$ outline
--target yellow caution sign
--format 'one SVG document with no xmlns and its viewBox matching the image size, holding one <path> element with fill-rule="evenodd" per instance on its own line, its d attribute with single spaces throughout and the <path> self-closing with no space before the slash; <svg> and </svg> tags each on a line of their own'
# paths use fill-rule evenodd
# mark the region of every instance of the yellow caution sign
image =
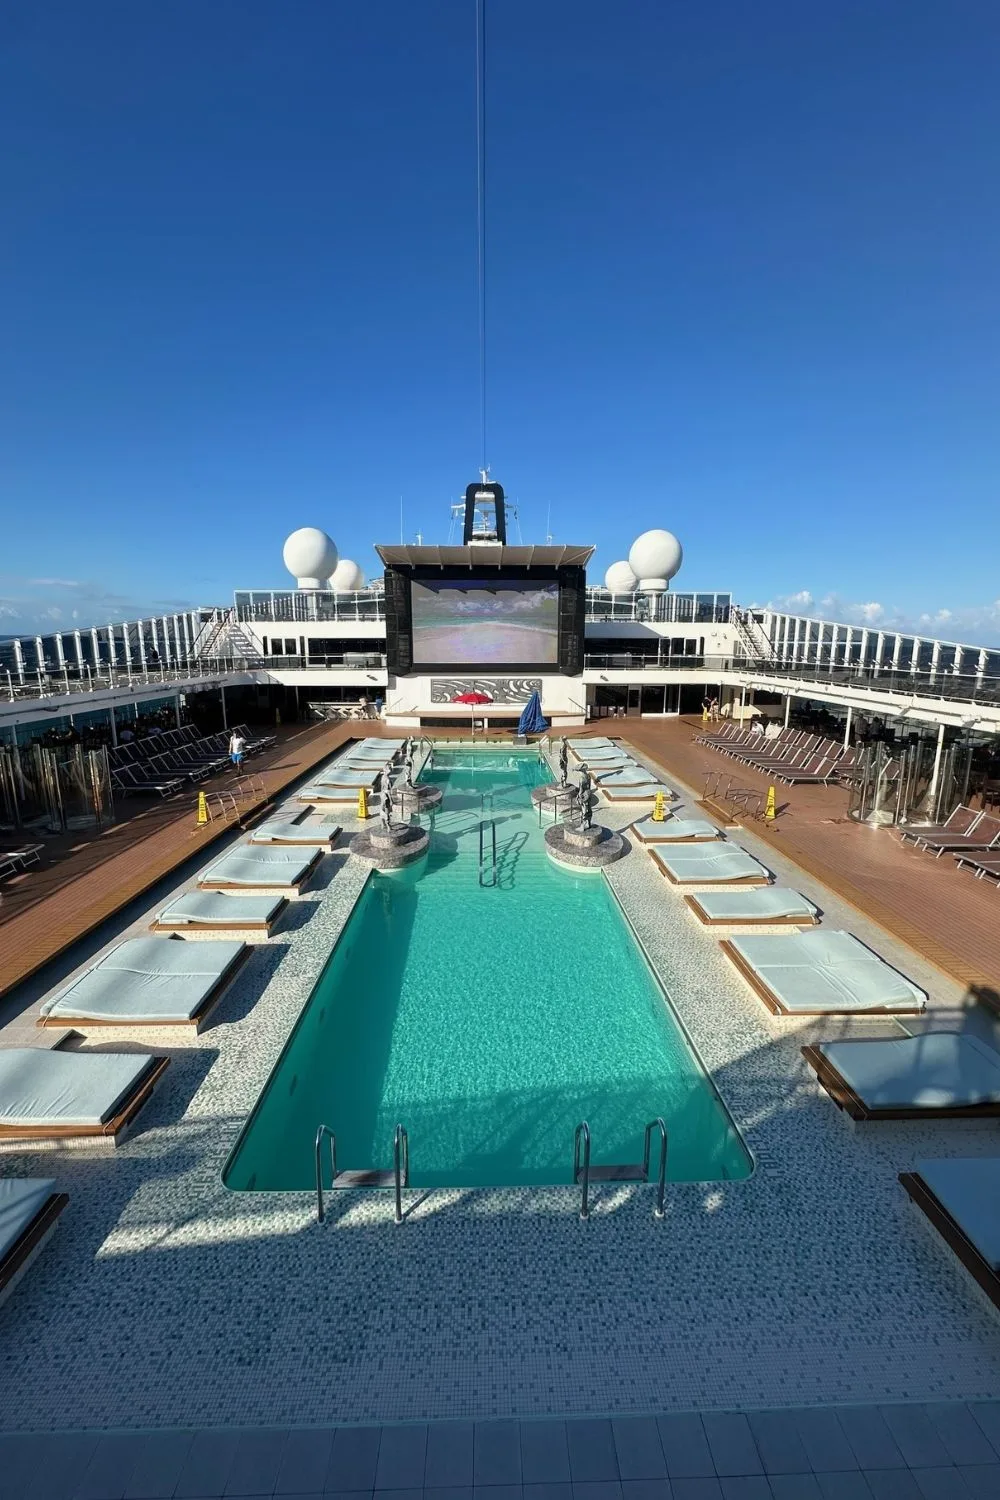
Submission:
<svg viewBox="0 0 1000 1500">
<path fill-rule="evenodd" d="M 359 820 L 364 820 L 368 819 L 367 791 L 365 787 L 359 788 L 358 797 L 357 816 Z"/>
<path fill-rule="evenodd" d="M 769 785 L 765 808 L 765 821 L 770 822 L 775 820 L 776 816 L 776 790 L 774 785 Z"/>
<path fill-rule="evenodd" d="M 665 799 L 663 791 L 660 790 L 655 793 L 654 804 L 652 814 L 652 821 L 661 822 L 665 820 Z"/>
<path fill-rule="evenodd" d="M 206 825 L 209 820 L 206 795 L 202 790 L 198 795 L 197 822 L 197 826 Z"/>
</svg>

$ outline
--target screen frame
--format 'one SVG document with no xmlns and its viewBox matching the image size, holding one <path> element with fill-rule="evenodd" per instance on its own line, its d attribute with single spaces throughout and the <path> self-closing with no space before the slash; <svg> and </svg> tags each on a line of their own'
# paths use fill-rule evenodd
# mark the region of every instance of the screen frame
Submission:
<svg viewBox="0 0 1000 1500">
<path fill-rule="evenodd" d="M 437 675 L 455 676 L 472 675 L 483 677 L 500 675 L 537 676 L 578 675 L 577 671 L 568 672 L 562 664 L 566 658 L 568 625 L 563 595 L 569 586 L 578 584 L 584 569 L 573 567 L 538 566 L 534 567 L 492 567 L 485 558 L 481 566 L 443 566 L 393 565 L 390 571 L 405 579 L 405 607 L 395 611 L 391 631 L 387 620 L 387 661 L 389 670 L 398 676 Z M 507 583 L 530 588 L 532 584 L 558 585 L 557 606 L 556 659 L 554 663 L 518 660 L 485 663 L 415 662 L 413 653 L 414 637 L 411 583 L 440 582 L 487 583 L 491 575 Z M 581 640 L 583 623 L 581 607 L 579 625 Z M 577 623 L 574 619 L 572 634 L 577 635 Z"/>
</svg>

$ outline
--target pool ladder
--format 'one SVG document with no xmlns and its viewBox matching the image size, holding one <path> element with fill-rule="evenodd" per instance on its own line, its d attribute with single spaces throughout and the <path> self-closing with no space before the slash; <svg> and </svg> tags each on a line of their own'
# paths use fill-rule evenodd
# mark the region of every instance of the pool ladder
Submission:
<svg viewBox="0 0 1000 1500">
<path fill-rule="evenodd" d="M 409 1152 L 407 1131 L 401 1123 L 396 1125 L 393 1143 L 393 1166 L 391 1170 L 367 1169 L 338 1171 L 336 1137 L 329 1125 L 319 1124 L 315 1140 L 315 1172 L 318 1220 L 321 1224 L 325 1218 L 325 1207 L 323 1177 L 323 1142 L 328 1141 L 331 1172 L 331 1191 L 359 1188 L 395 1188 L 395 1223 L 403 1223 L 401 1192 L 409 1183 Z"/>
<path fill-rule="evenodd" d="M 591 1166 L 591 1137 L 588 1123 L 584 1120 L 576 1128 L 574 1142 L 574 1182 L 582 1188 L 580 1219 L 589 1219 L 589 1189 L 591 1181 L 648 1182 L 653 1131 L 659 1131 L 660 1143 L 656 1204 L 654 1210 L 654 1218 L 663 1219 L 665 1215 L 664 1205 L 668 1140 L 667 1129 L 662 1118 L 658 1117 L 645 1126 L 643 1157 L 642 1163 L 595 1166 Z"/>
<path fill-rule="evenodd" d="M 495 888 L 498 883 L 496 828 L 492 793 L 482 793 L 481 798 L 481 815 L 479 825 L 479 853 L 478 882 L 481 887 Z M 489 797 L 489 817 L 487 820 L 487 797 Z"/>
</svg>

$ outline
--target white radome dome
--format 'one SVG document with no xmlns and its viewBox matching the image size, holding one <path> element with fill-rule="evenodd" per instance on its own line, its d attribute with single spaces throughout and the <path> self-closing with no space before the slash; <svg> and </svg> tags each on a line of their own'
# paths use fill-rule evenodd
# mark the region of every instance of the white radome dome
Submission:
<svg viewBox="0 0 1000 1500">
<path fill-rule="evenodd" d="M 356 592 L 364 588 L 365 581 L 363 572 L 359 565 L 350 559 L 341 558 L 329 580 L 330 588 L 336 593 L 345 593 Z"/>
<path fill-rule="evenodd" d="M 673 534 L 663 529 L 652 529 L 640 535 L 633 543 L 629 553 L 628 564 L 637 577 L 639 591 L 658 591 L 666 589 L 670 580 L 680 568 L 683 556 L 681 544 Z"/>
<path fill-rule="evenodd" d="M 630 594 L 636 591 L 638 583 L 637 577 L 628 561 L 623 560 L 611 564 L 605 574 L 605 587 L 613 593 Z"/>
<path fill-rule="evenodd" d="M 337 549 L 331 538 L 322 530 L 312 527 L 304 527 L 293 532 L 285 541 L 282 554 L 285 566 L 296 579 L 299 587 L 319 589 L 326 587 L 326 582 L 337 567 L 338 559 Z"/>
</svg>

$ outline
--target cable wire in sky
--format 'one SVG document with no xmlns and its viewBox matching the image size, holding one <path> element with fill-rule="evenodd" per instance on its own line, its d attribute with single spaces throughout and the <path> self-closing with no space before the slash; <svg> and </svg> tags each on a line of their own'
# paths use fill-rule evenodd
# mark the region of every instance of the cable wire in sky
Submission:
<svg viewBox="0 0 1000 1500">
<path fill-rule="evenodd" d="M 477 240 L 480 389 L 480 417 L 481 467 L 484 473 L 488 470 L 487 455 L 487 371 L 486 348 L 486 5 L 485 0 L 474 0 L 476 7 L 476 91 L 477 113 Z"/>
</svg>

